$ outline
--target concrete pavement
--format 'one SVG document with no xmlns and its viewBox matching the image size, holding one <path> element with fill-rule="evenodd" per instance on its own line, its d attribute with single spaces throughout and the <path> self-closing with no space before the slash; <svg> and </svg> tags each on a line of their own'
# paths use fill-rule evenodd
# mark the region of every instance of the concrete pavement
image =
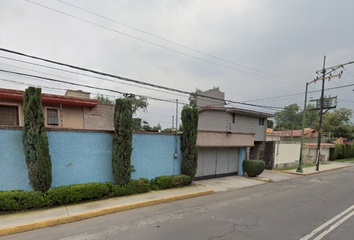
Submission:
<svg viewBox="0 0 354 240">
<path fill-rule="evenodd" d="M 214 192 L 220 192 L 243 188 L 267 183 L 268 182 L 280 181 L 300 176 L 295 174 L 295 170 L 283 172 L 275 171 L 265 170 L 261 175 L 255 178 L 251 178 L 242 176 L 233 176 L 197 181 L 193 182 L 192 186 L 156 191 L 152 191 L 147 193 L 129 196 L 119 197 L 96 201 L 84 203 L 62 206 L 54 208 L 37 210 L 23 212 L 4 214 L 0 215 L 0 236 L 3 236 L 26 231 L 72 222 L 122 211 L 164 203 L 211 194 Z M 350 166 L 352 164 L 338 163 L 333 163 L 320 166 L 320 172 L 338 169 Z M 304 173 L 300 175 L 305 175 L 317 173 L 314 168 L 304 168 Z"/>
</svg>

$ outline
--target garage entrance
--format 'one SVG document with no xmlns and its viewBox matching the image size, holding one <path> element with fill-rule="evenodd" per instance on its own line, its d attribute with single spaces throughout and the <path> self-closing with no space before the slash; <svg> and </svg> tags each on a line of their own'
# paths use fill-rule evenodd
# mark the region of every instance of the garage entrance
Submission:
<svg viewBox="0 0 354 240">
<path fill-rule="evenodd" d="M 197 172 L 195 178 L 197 179 L 220 176 L 225 175 L 229 175 L 236 174 L 238 170 L 239 154 L 239 147 L 233 148 L 198 148 L 198 167 Z"/>
</svg>

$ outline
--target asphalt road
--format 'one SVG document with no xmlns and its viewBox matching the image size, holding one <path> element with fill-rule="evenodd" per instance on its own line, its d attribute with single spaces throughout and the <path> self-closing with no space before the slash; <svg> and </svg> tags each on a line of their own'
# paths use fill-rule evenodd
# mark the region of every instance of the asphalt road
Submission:
<svg viewBox="0 0 354 240">
<path fill-rule="evenodd" d="M 292 179 L 276 182 L 190 199 L 122 212 L 105 216 L 33 231 L 2 237 L 1 240 L 46 239 L 84 240 L 103 239 L 149 239 L 153 240 L 162 239 L 246 239 L 278 240 L 293 239 L 301 240 L 312 239 L 333 239 L 350 240 L 354 239 L 354 166 L 344 169 L 308 176 L 301 176 Z"/>
</svg>

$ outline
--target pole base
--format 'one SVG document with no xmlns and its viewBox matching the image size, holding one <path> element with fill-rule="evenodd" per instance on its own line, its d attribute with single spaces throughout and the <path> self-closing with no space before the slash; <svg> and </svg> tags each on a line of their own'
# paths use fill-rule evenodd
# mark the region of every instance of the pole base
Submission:
<svg viewBox="0 0 354 240">
<path fill-rule="evenodd" d="M 303 170 L 302 165 L 299 165 L 296 171 L 296 172 L 301 173 L 303 173 Z"/>
</svg>

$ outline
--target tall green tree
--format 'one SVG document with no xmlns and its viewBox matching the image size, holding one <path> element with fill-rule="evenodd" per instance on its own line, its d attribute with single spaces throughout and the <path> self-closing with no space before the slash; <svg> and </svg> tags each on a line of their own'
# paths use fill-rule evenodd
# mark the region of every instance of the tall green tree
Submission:
<svg viewBox="0 0 354 240">
<path fill-rule="evenodd" d="M 354 129 L 354 127 L 350 120 L 353 116 L 353 110 L 345 108 L 339 108 L 341 109 L 337 109 L 332 112 L 327 112 L 327 113 L 323 115 L 323 124 L 322 128 L 324 133 L 328 133 L 329 135 L 337 138 L 338 137 L 342 137 L 350 139 L 353 139 Z"/>
<path fill-rule="evenodd" d="M 302 125 L 302 119 L 300 114 L 299 113 L 300 107 L 296 104 L 292 104 L 290 105 L 285 107 L 283 111 L 277 112 L 275 115 L 276 125 L 275 129 L 277 130 L 281 130 L 283 128 L 287 130 L 296 129 L 301 129 Z"/>
<path fill-rule="evenodd" d="M 51 157 L 49 153 L 49 145 L 47 136 L 45 130 L 44 115 L 42 107 L 41 92 L 41 88 L 29 87 L 24 91 L 23 100 L 23 113 L 24 117 L 23 136 L 23 142 L 24 152 L 30 184 L 34 191 L 40 191 L 45 192 L 50 189 L 52 181 L 52 170 Z"/>
<path fill-rule="evenodd" d="M 130 182 L 131 178 L 131 174 L 134 170 L 134 166 L 131 165 L 132 143 L 132 103 L 130 99 L 124 98 L 126 99 L 116 99 L 114 117 L 114 134 L 113 138 L 112 161 L 113 177 L 116 185 L 122 186 L 126 186 Z"/>
<path fill-rule="evenodd" d="M 190 176 L 193 180 L 195 176 L 197 170 L 198 152 L 196 145 L 197 136 L 198 122 L 198 108 L 183 108 L 181 115 L 183 127 L 183 133 L 181 137 L 181 143 L 182 159 L 181 170 L 182 174 Z"/>
</svg>

